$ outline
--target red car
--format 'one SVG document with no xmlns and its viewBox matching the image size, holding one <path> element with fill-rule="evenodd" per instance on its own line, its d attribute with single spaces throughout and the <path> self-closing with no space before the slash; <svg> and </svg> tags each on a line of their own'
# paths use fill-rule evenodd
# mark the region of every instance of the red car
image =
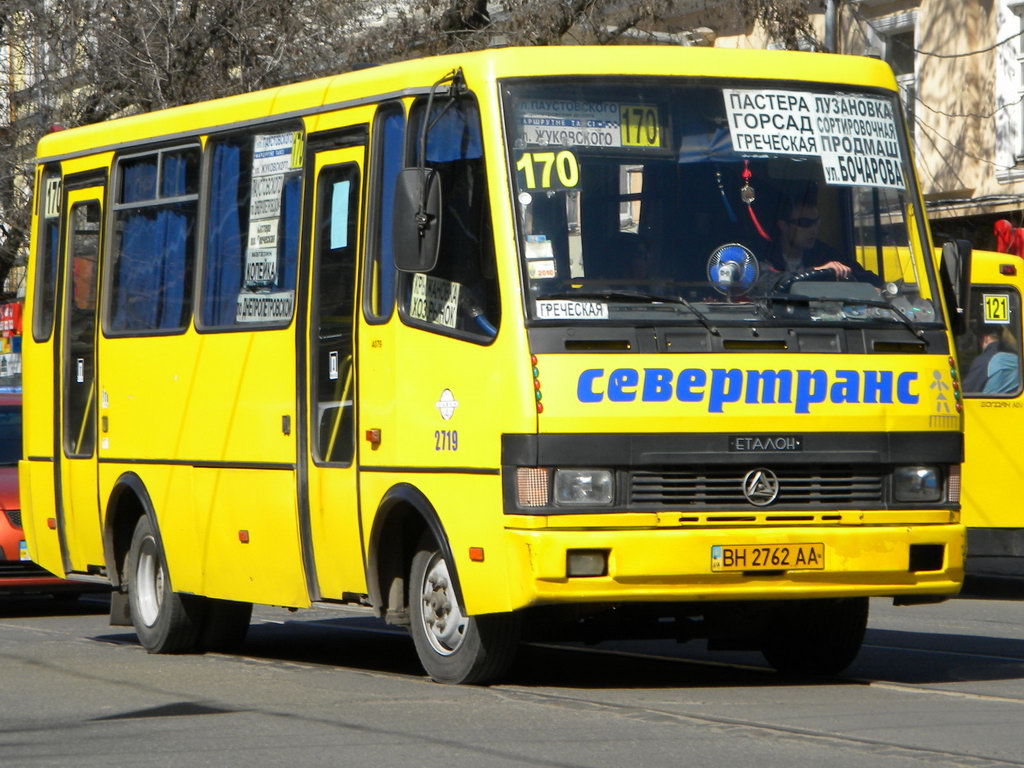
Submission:
<svg viewBox="0 0 1024 768">
<path fill-rule="evenodd" d="M 22 428 L 21 395 L 16 393 L 0 393 L 0 594 L 22 593 L 79 593 L 88 589 L 88 585 L 67 581 L 55 576 L 29 560 L 21 520 L 21 510 L 19 501 L 17 464 L 22 452 Z"/>
</svg>

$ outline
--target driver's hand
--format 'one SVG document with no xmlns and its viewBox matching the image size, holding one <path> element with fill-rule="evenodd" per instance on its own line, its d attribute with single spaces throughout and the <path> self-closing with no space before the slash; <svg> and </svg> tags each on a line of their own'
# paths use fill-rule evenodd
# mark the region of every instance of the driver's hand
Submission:
<svg viewBox="0 0 1024 768">
<path fill-rule="evenodd" d="M 837 279 L 849 279 L 852 272 L 850 266 L 834 260 L 813 268 L 816 270 L 830 269 L 834 271 Z"/>
</svg>

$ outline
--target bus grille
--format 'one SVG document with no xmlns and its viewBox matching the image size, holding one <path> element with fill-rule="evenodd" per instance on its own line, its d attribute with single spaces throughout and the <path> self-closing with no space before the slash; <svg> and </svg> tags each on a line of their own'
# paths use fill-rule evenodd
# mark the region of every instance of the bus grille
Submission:
<svg viewBox="0 0 1024 768">
<path fill-rule="evenodd" d="M 693 471 L 635 471 L 631 473 L 630 506 L 667 507 L 722 506 L 756 508 L 743 495 L 743 482 L 747 469 L 705 469 Z M 801 467 L 773 468 L 779 480 L 779 494 L 772 507 L 804 507 L 858 505 L 877 505 L 883 502 L 885 473 L 880 470 L 864 469 L 854 472 L 847 468 Z"/>
<path fill-rule="evenodd" d="M 11 525 L 16 528 L 22 528 L 21 510 L 5 510 L 6 516 Z"/>
</svg>

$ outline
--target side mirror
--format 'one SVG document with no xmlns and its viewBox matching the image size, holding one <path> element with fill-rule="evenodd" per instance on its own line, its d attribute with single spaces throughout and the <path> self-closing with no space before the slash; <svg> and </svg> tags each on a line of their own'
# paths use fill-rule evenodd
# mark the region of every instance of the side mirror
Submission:
<svg viewBox="0 0 1024 768">
<path fill-rule="evenodd" d="M 951 329 L 955 336 L 966 332 L 970 297 L 970 283 L 972 246 L 968 240 L 953 240 L 943 245 L 940 267 L 940 276 L 951 320 Z"/>
<path fill-rule="evenodd" d="M 429 272 L 433 270 L 438 260 L 441 226 L 441 191 L 439 177 L 434 169 L 414 167 L 401 169 L 396 180 L 393 208 L 393 242 L 395 265 L 398 270 L 405 272 Z"/>
</svg>

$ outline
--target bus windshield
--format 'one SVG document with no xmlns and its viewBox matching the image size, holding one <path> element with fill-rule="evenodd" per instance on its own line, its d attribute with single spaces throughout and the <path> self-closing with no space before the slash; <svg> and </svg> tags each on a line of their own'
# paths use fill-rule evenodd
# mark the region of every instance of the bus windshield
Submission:
<svg viewBox="0 0 1024 768">
<path fill-rule="evenodd" d="M 941 322 L 933 269 L 924 255 L 915 204 L 916 189 L 895 95 L 874 91 L 751 83 L 673 79 L 551 78 L 502 82 L 502 96 L 522 264 L 531 320 L 570 323 L 599 321 L 757 323 L 933 326 Z"/>
</svg>

